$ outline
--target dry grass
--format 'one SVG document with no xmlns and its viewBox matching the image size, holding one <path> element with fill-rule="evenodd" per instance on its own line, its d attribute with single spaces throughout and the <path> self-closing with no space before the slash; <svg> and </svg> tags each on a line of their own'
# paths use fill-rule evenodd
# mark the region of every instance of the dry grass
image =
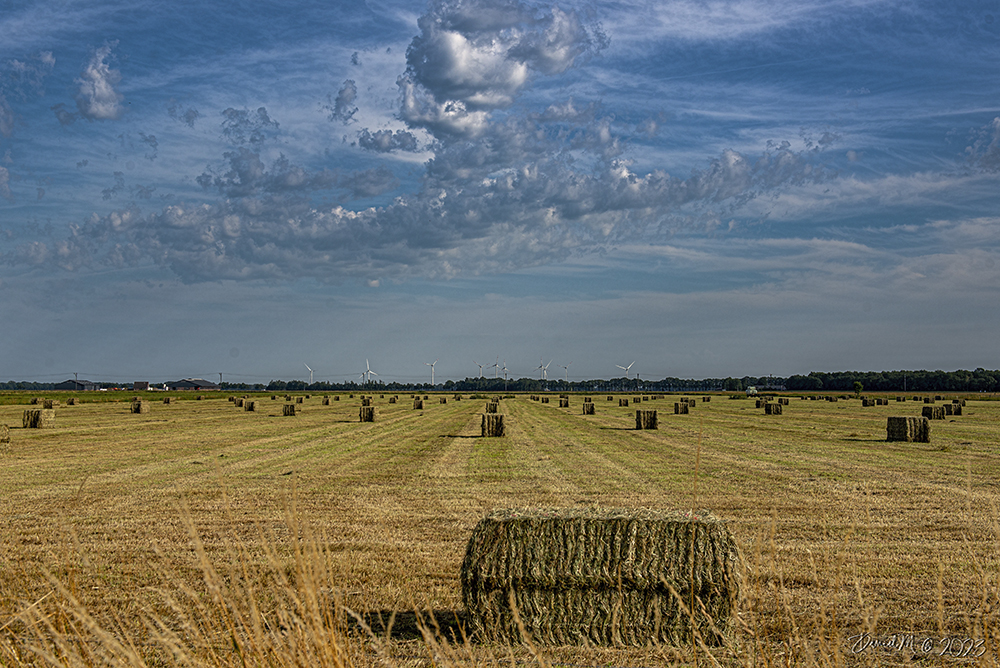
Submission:
<svg viewBox="0 0 1000 668">
<path fill-rule="evenodd" d="M 421 413 L 401 404 L 381 406 L 378 423 L 360 423 L 350 402 L 302 413 L 292 422 L 268 413 L 238 413 L 221 397 L 139 416 L 128 415 L 128 403 L 83 403 L 61 414 L 51 430 L 11 429 L 0 492 L 0 665 L 372 665 L 491 665 L 494 660 L 629 666 L 682 665 L 714 665 L 703 648 L 661 646 L 633 649 L 507 647 L 463 642 L 454 620 L 461 620 L 460 566 L 472 528 L 488 511 L 505 506 L 707 508 L 728 523 L 748 562 L 736 639 L 710 653 L 722 665 L 803 667 L 900 663 L 907 654 L 869 649 L 854 655 L 850 637 L 861 633 L 982 638 L 988 651 L 980 664 L 998 666 L 1000 587 L 996 435 L 1000 429 L 1000 404 L 969 400 L 962 417 L 935 423 L 933 444 L 885 442 L 886 417 L 854 400 L 801 402 L 781 420 L 769 420 L 744 399 L 701 404 L 697 417 L 664 415 L 658 431 L 633 431 L 634 409 L 613 407 L 587 418 L 519 398 L 506 401 L 507 437 L 484 443 L 477 402 L 452 402 Z M 0 404 L 0 423 L 17 424 L 25 401 Z M 428 618 L 422 632 L 409 611 L 436 611 L 444 641 Z M 391 634 L 376 622 L 400 611 Z M 347 610 L 355 610 L 378 637 L 369 636 Z M 651 398 L 651 409 L 674 402 Z"/>
</svg>

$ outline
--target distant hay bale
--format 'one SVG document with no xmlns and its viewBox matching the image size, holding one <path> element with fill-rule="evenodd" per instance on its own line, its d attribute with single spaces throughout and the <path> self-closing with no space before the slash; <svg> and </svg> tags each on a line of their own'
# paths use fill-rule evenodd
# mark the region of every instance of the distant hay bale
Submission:
<svg viewBox="0 0 1000 668">
<path fill-rule="evenodd" d="M 765 411 L 765 415 L 782 415 L 783 405 L 779 403 L 765 403 L 764 407 Z"/>
<path fill-rule="evenodd" d="M 330 404 L 330 399 L 328 398 L 323 398 L 322 401 L 322 405 L 327 406 L 331 405 Z"/>
<path fill-rule="evenodd" d="M 456 401 L 460 401 L 462 400 L 462 396 L 458 394 L 457 393 L 454 397 L 455 402 Z"/>
<path fill-rule="evenodd" d="M 628 407 L 629 405 L 629 399 L 627 398 L 620 398 L 619 401 L 619 406 L 622 407 Z"/>
<path fill-rule="evenodd" d="M 876 398 L 876 405 L 883 405 L 887 406 L 888 404 L 888 399 L 886 398 Z"/>
<path fill-rule="evenodd" d="M 658 430 L 658 421 L 657 410 L 636 410 L 636 430 Z"/>
<path fill-rule="evenodd" d="M 876 405 L 876 401 L 875 399 L 871 399 L 865 398 L 866 399 L 862 399 L 862 406 L 865 407 L 871 407 Z"/>
<path fill-rule="evenodd" d="M 921 399 L 921 397 L 917 396 L 913 396 L 912 399 L 914 401 L 920 401 Z"/>
<path fill-rule="evenodd" d="M 485 408 L 485 413 L 492 414 L 499 413 L 499 403 L 490 401 L 486 403 Z"/>
<path fill-rule="evenodd" d="M 389 404 L 396 404 L 397 402 L 397 398 L 395 397 L 390 397 L 388 401 Z"/>
<path fill-rule="evenodd" d="M 584 402 L 583 405 L 583 415 L 595 415 L 595 404 L 592 402 Z"/>
<path fill-rule="evenodd" d="M 285 395 L 285 401 L 289 402 L 292 401 L 292 396 L 290 395 Z"/>
<path fill-rule="evenodd" d="M 964 407 L 965 405 L 966 407 L 967 403 L 965 399 L 955 399 L 951 401 L 953 402 L 951 403 L 956 404 Z"/>
<path fill-rule="evenodd" d="M 2 448 L 11 442 L 10 431 L 9 426 L 5 424 L 0 424 L 0 448 Z"/>
<path fill-rule="evenodd" d="M 944 413 L 946 416 L 950 416 L 954 414 L 953 413 L 954 404 L 945 404 L 941 407 L 944 409 Z"/>
<path fill-rule="evenodd" d="M 702 402 L 709 402 L 711 401 L 711 397 L 709 396 L 703 396 L 702 398 Z"/>
<path fill-rule="evenodd" d="M 423 400 L 429 400 L 429 395 L 424 395 L 423 398 Z"/>
<path fill-rule="evenodd" d="M 306 400 L 307 399 L 311 398 L 311 395 L 307 395 L 309 394 L 305 395 Z"/>
<path fill-rule="evenodd" d="M 439 403 L 442 404 L 447 404 L 447 398 L 443 397 L 440 397 L 439 399 Z"/>
<path fill-rule="evenodd" d="M 922 410 L 922 415 L 927 418 L 933 420 L 939 419 L 942 420 L 945 418 L 944 406 L 927 406 L 925 405 Z"/>
<path fill-rule="evenodd" d="M 887 441 L 896 441 L 930 443 L 929 437 L 930 425 L 927 417 L 888 417 L 886 429 L 887 431 Z"/>
<path fill-rule="evenodd" d="M 43 408 L 48 409 L 53 409 L 59 407 L 60 403 L 58 400 L 48 399 L 43 399 L 42 404 Z"/>
<path fill-rule="evenodd" d="M 607 401 L 613 401 L 614 399 L 614 397 L 609 395 L 608 397 L 607 395 Z"/>
<path fill-rule="evenodd" d="M 41 404 L 44 400 L 43 399 L 38 397 L 35 397 L 30 400 L 29 404 L 32 405 L 37 405 Z"/>
<path fill-rule="evenodd" d="M 937 401 L 943 400 L 943 396 L 941 395 L 935 395 L 934 398 Z"/>
<path fill-rule="evenodd" d="M 244 407 L 245 399 L 241 398 L 239 398 L 235 400 L 235 407 L 242 408 Z"/>
<path fill-rule="evenodd" d="M 372 399 L 368 397 L 362 397 L 361 400 L 361 406 L 364 407 L 371 407 L 372 405 Z"/>
<path fill-rule="evenodd" d="M 930 397 L 924 397 L 922 401 L 926 404 L 934 404 L 935 400 Z"/>
<path fill-rule="evenodd" d="M 482 437 L 505 437 L 505 428 L 504 415 L 500 414 L 483 414 L 481 425 L 481 433 Z"/>
<path fill-rule="evenodd" d="M 244 408 L 245 412 L 257 412 L 258 408 L 257 406 L 258 402 L 254 400 L 244 400 Z"/>
<path fill-rule="evenodd" d="M 789 398 L 778 398 L 777 402 L 781 405 L 789 405 L 789 401 L 790 402 Z"/>
<path fill-rule="evenodd" d="M 559 407 L 562 408 L 568 408 L 569 406 L 569 400 L 567 399 L 560 399 L 559 403 Z"/>
<path fill-rule="evenodd" d="M 764 407 L 766 403 L 767 403 L 765 399 L 758 399 L 756 400 L 755 401 L 755 406 L 756 408 L 760 408 Z"/>
<path fill-rule="evenodd" d="M 277 400 L 277 395 L 271 395 L 271 400 Z"/>
<path fill-rule="evenodd" d="M 384 394 L 380 394 L 380 398 L 385 398 L 385 395 Z"/>
<path fill-rule="evenodd" d="M 340 397 L 339 395 L 335 395 L 333 398 L 334 401 L 340 401 Z"/>
<path fill-rule="evenodd" d="M 896 402 L 905 402 L 906 400 L 906 398 L 902 396 L 896 396 L 895 399 Z"/>
<path fill-rule="evenodd" d="M 139 399 L 131 402 L 130 408 L 131 414 L 144 414 L 149 413 L 151 409 L 151 405 L 149 401 Z"/>
<path fill-rule="evenodd" d="M 172 404 L 173 402 L 173 398 L 171 397 L 166 397 L 163 399 L 163 403 L 166 404 Z"/>
<path fill-rule="evenodd" d="M 592 401 L 592 397 L 584 397 L 584 403 L 591 403 Z"/>
<path fill-rule="evenodd" d="M 548 404 L 549 402 L 549 397 L 542 397 L 541 399 L 541 403 Z"/>
<path fill-rule="evenodd" d="M 552 644 L 649 646 L 655 642 L 676 645 L 692 642 L 692 626 L 707 645 L 721 645 L 736 629 L 735 617 L 742 581 L 739 550 L 731 533 L 721 521 L 707 513 L 691 514 L 665 511 L 604 509 L 495 510 L 474 527 L 461 568 L 462 594 L 472 631 L 487 640 L 518 644 L 524 640 L 511 606 L 512 600 L 526 635 L 536 643 Z M 696 596 L 693 619 L 680 605 L 688 606 Z"/>
<path fill-rule="evenodd" d="M 632 398 L 632 402 L 633 404 L 637 404 L 641 403 L 643 399 L 642 398 L 637 396 Z"/>
<path fill-rule="evenodd" d="M 413 404 L 413 409 L 416 410 L 422 410 L 423 408 L 423 401 L 420 399 L 414 399 Z"/>
<path fill-rule="evenodd" d="M 685 402 L 676 402 L 674 405 L 674 414 L 689 414 L 689 405 Z"/>
<path fill-rule="evenodd" d="M 376 415 L 376 406 L 360 406 L 359 413 L 359 418 L 360 422 L 374 422 Z"/>
<path fill-rule="evenodd" d="M 295 404 L 284 404 L 282 407 L 283 411 L 282 416 L 295 416 L 297 413 Z"/>
<path fill-rule="evenodd" d="M 304 403 L 304 397 L 303 397 L 299 396 L 301 397 L 296 397 L 295 402 L 295 403 L 300 404 Z"/>
<path fill-rule="evenodd" d="M 67 401 L 67 405 L 72 406 L 78 405 L 78 399 L 74 397 L 75 398 L 69 398 Z"/>
<path fill-rule="evenodd" d="M 236 398 L 235 396 L 229 396 L 228 399 L 229 402 L 234 402 L 235 404 Z M 138 397 L 134 397 L 133 400 L 134 401 L 138 400 Z"/>
</svg>

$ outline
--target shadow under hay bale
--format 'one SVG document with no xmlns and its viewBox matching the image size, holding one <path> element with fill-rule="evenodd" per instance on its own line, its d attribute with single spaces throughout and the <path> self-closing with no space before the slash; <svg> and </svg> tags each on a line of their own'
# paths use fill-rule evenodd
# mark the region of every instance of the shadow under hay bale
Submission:
<svg viewBox="0 0 1000 668">
<path fill-rule="evenodd" d="M 886 429 L 887 433 L 886 441 L 896 441 L 930 443 L 929 437 L 930 427 L 928 418 L 924 417 L 888 417 Z"/>
<path fill-rule="evenodd" d="M 735 628 L 735 609 L 740 595 L 739 553 L 735 540 L 721 521 L 704 512 L 693 516 L 679 512 L 603 509 L 495 510 L 474 528 L 461 569 L 462 591 L 471 630 L 484 639 L 516 644 L 523 640 L 511 607 L 513 601 L 526 633 L 535 642 L 550 644 L 584 644 L 645 646 L 651 643 L 684 644 L 692 642 L 692 617 L 683 611 L 677 597 L 688 605 L 695 596 L 694 629 L 708 645 L 719 645 Z"/>
<path fill-rule="evenodd" d="M 376 417 L 376 407 L 372 406 L 362 406 L 359 410 L 359 422 L 374 422 Z"/>
<path fill-rule="evenodd" d="M 929 406 L 925 405 L 922 409 L 922 416 L 932 420 L 945 420 L 945 410 L 943 406 Z"/>
<path fill-rule="evenodd" d="M 636 410 L 636 430 L 658 430 L 658 416 L 656 410 Z"/>
<path fill-rule="evenodd" d="M 55 409 L 31 409 L 23 411 L 22 424 L 23 428 L 50 428 L 54 427 L 55 415 Z"/>
<path fill-rule="evenodd" d="M 130 412 L 133 414 L 145 414 L 150 412 L 151 406 L 149 401 L 141 400 L 133 400 L 130 406 Z"/>
<path fill-rule="evenodd" d="M 481 430 L 481 437 L 505 437 L 505 428 L 504 415 L 491 413 L 482 415 Z"/>
<path fill-rule="evenodd" d="M 592 402 L 585 402 L 583 405 L 583 415 L 595 415 L 595 404 Z"/>
</svg>

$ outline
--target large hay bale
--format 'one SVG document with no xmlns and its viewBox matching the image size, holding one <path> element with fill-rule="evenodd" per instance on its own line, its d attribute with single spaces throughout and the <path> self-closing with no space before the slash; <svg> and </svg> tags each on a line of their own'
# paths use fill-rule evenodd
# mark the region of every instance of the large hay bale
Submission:
<svg viewBox="0 0 1000 668">
<path fill-rule="evenodd" d="M 674 403 L 674 414 L 689 414 L 689 406 L 686 402 Z"/>
<path fill-rule="evenodd" d="M 927 418 L 932 420 L 936 419 L 945 420 L 944 406 L 927 406 L 925 405 L 922 410 L 922 415 Z"/>
<path fill-rule="evenodd" d="M 583 405 L 583 415 L 595 415 L 595 404 L 592 402 L 584 402 Z"/>
<path fill-rule="evenodd" d="M 504 415 L 500 414 L 482 414 L 481 433 L 482 437 L 505 437 L 505 428 Z"/>
<path fill-rule="evenodd" d="M 567 399 L 560 399 L 559 403 L 559 407 L 562 408 L 568 408 L 569 406 L 569 400 Z"/>
<path fill-rule="evenodd" d="M 0 424 L 0 449 L 6 449 L 5 446 L 11 442 L 10 431 L 9 426 L 5 424 Z"/>
<path fill-rule="evenodd" d="M 519 644 L 523 639 L 511 607 L 512 599 L 526 634 L 535 642 L 550 644 L 582 644 L 646 646 L 653 643 L 679 644 L 692 642 L 692 616 L 682 610 L 695 598 L 693 626 L 706 644 L 718 645 L 735 630 L 735 615 L 741 588 L 740 555 L 734 539 L 723 523 L 709 514 L 640 510 L 596 509 L 537 509 L 520 511 L 506 510 L 492 512 L 473 529 L 461 570 L 463 600 L 473 632 L 488 640 Z"/>
<path fill-rule="evenodd" d="M 636 430 L 654 430 L 658 429 L 658 421 L 657 410 L 636 410 Z"/>
<path fill-rule="evenodd" d="M 423 408 L 423 401 L 420 399 L 414 399 L 413 404 L 413 409 L 418 410 L 422 410 Z"/>
<path fill-rule="evenodd" d="M 376 415 L 376 406 L 360 406 L 359 413 L 359 422 L 374 422 Z"/>
<path fill-rule="evenodd" d="M 629 405 L 629 399 L 627 398 L 620 398 L 619 401 L 619 407 L 628 407 Z"/>
<path fill-rule="evenodd" d="M 257 406 L 258 402 L 254 400 L 244 400 L 244 408 L 245 412 L 257 412 Z"/>
<path fill-rule="evenodd" d="M 297 412 L 295 404 L 285 404 L 282 406 L 283 410 L 282 416 L 295 416 Z"/>
<path fill-rule="evenodd" d="M 22 424 L 23 428 L 50 428 L 54 427 L 55 415 L 55 409 L 29 409 L 24 411 L 22 419 Z"/>
<path fill-rule="evenodd" d="M 150 412 L 151 406 L 150 402 L 142 399 L 136 399 L 138 400 L 133 400 L 130 406 L 130 410 L 132 414 L 145 414 Z"/>
<path fill-rule="evenodd" d="M 765 403 L 764 407 L 766 415 L 782 415 L 783 405 L 779 403 Z"/>
<path fill-rule="evenodd" d="M 886 441 L 896 441 L 929 443 L 929 435 L 930 427 L 928 418 L 924 417 L 888 417 L 886 429 L 887 433 Z"/>
</svg>

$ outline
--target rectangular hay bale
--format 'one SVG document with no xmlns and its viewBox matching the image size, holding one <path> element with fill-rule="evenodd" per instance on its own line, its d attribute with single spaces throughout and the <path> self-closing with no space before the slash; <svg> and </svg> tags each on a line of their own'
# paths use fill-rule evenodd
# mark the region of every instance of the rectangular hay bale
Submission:
<svg viewBox="0 0 1000 668">
<path fill-rule="evenodd" d="M 764 407 L 766 415 L 782 415 L 783 404 L 777 403 L 765 403 Z"/>
<path fill-rule="evenodd" d="M 295 404 L 284 404 L 282 407 L 283 410 L 282 415 L 285 416 L 295 416 L 297 412 Z"/>
<path fill-rule="evenodd" d="M 0 424 L 0 445 L 5 445 L 11 442 L 9 425 L 4 424 Z"/>
<path fill-rule="evenodd" d="M 922 409 L 922 416 L 932 420 L 938 419 L 943 420 L 945 419 L 944 406 L 931 406 L 925 405 Z"/>
<path fill-rule="evenodd" d="M 569 400 L 567 399 L 560 399 L 559 403 L 559 407 L 562 408 L 568 408 L 569 406 Z"/>
<path fill-rule="evenodd" d="M 55 409 L 29 409 L 24 411 L 22 421 L 23 428 L 50 428 L 54 427 L 55 415 Z"/>
<path fill-rule="evenodd" d="M 422 410 L 423 408 L 423 401 L 420 399 L 414 399 L 413 404 L 413 409 L 418 410 Z"/>
<path fill-rule="evenodd" d="M 625 398 L 620 398 L 619 401 L 619 406 L 622 407 L 628 407 L 629 405 L 629 399 Z"/>
<path fill-rule="evenodd" d="M 482 415 L 481 432 L 482 437 L 505 437 L 505 428 L 504 415 L 488 413 Z"/>
<path fill-rule="evenodd" d="M 893 417 L 888 417 L 886 429 L 887 433 L 886 441 L 896 441 L 929 443 L 929 436 L 930 426 L 928 418 L 924 417 L 914 417 L 910 416 L 902 417 L 895 416 Z"/>
<path fill-rule="evenodd" d="M 583 405 L 583 415 L 595 415 L 595 404 L 592 402 L 584 402 Z"/>
<path fill-rule="evenodd" d="M 674 403 L 674 414 L 689 414 L 689 405 L 686 402 Z"/>
<path fill-rule="evenodd" d="M 374 422 L 376 417 L 376 406 L 360 406 L 359 413 L 359 422 Z"/>
<path fill-rule="evenodd" d="M 657 410 L 636 410 L 636 430 L 658 430 L 658 419 Z"/>
<path fill-rule="evenodd" d="M 738 545 L 724 523 L 704 511 L 694 514 L 672 511 L 571 508 L 565 509 L 498 510 L 485 517 L 472 532 L 461 568 L 462 594 L 472 632 L 484 639 L 516 644 L 524 641 L 510 603 L 516 608 L 526 634 L 536 643 L 645 646 L 655 643 L 684 644 L 692 642 L 692 624 L 706 644 L 719 645 L 736 630 L 736 614 L 742 582 Z M 684 611 L 677 598 L 687 604 L 696 596 L 694 619 Z"/>
<path fill-rule="evenodd" d="M 133 401 L 130 406 L 130 410 L 132 414 L 145 414 L 150 412 L 151 406 L 150 402 L 145 400 L 138 399 Z"/>
</svg>

